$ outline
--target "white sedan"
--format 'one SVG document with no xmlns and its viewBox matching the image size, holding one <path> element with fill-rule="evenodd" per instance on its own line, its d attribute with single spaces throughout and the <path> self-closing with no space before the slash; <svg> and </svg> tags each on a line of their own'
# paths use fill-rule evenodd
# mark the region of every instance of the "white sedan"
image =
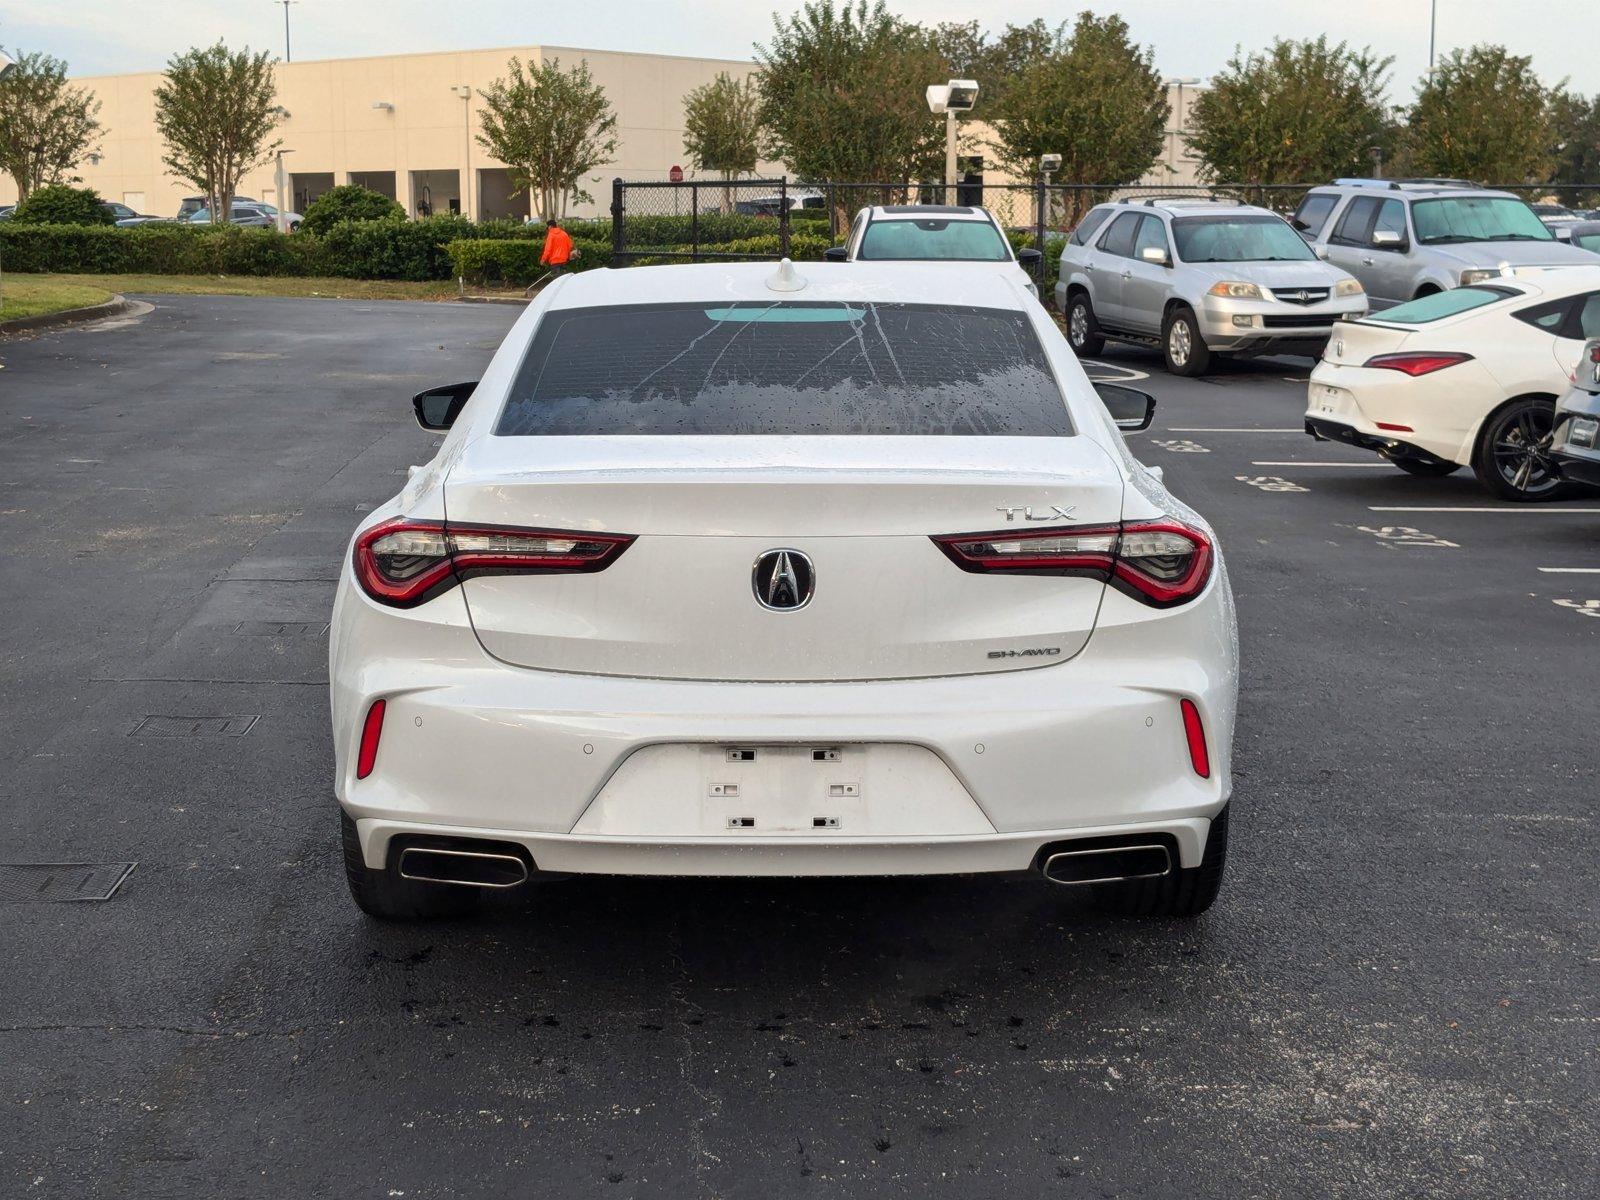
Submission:
<svg viewBox="0 0 1600 1200">
<path fill-rule="evenodd" d="M 947 270 L 959 271 L 964 278 L 976 270 L 999 274 L 1038 296 L 1037 286 L 1030 272 L 1042 264 L 1042 251 L 1033 247 L 1014 252 L 1002 226 L 989 210 L 974 205 L 907 205 L 870 206 L 857 212 L 844 245 L 827 249 L 824 259 L 835 262 L 922 262 L 947 264 Z"/>
<path fill-rule="evenodd" d="M 1556 398 L 1566 390 L 1586 338 L 1600 336 L 1600 268 L 1574 267 L 1495 279 L 1410 301 L 1359 321 L 1338 323 L 1323 358 L 1310 377 L 1304 428 L 1318 440 L 1336 440 L 1375 451 L 1412 475 L 1443 476 L 1469 464 L 1490 493 L 1511 501 L 1557 499 L 1573 486 L 1562 482 L 1549 456 Z"/>
<path fill-rule="evenodd" d="M 522 315 L 478 382 L 421 393 L 414 402 L 424 427 L 449 431 L 435 457 L 357 529 L 344 562 L 330 638 L 331 711 L 347 876 L 357 905 L 380 918 L 455 912 L 489 889 L 518 886 L 542 873 L 806 876 L 1027 872 L 1060 883 L 1086 884 L 1116 911 L 1191 916 L 1210 906 L 1224 865 L 1237 676 L 1233 599 L 1213 531 L 1130 456 L 1107 405 L 1129 429 L 1148 424 L 1154 401 L 1125 387 L 1097 394 L 1049 316 L 1022 288 L 989 273 L 969 276 L 952 304 L 947 271 L 920 263 L 798 270 L 788 262 L 599 270 L 558 280 Z"/>
</svg>

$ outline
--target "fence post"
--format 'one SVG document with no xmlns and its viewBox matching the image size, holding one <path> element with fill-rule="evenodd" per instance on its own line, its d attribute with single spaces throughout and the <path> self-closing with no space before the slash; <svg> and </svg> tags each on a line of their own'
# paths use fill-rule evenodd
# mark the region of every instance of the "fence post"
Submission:
<svg viewBox="0 0 1600 1200">
<path fill-rule="evenodd" d="M 788 258 L 790 253 L 790 227 L 787 190 L 787 177 L 785 176 L 779 181 L 779 196 L 780 200 L 779 219 L 780 225 L 779 230 L 780 258 Z"/>
<path fill-rule="evenodd" d="M 691 235 L 692 241 L 691 262 L 699 262 L 699 223 L 698 182 L 691 183 Z"/>
<path fill-rule="evenodd" d="M 1048 189 L 1044 176 L 1041 172 L 1036 181 L 1036 211 L 1035 244 L 1041 255 L 1040 263 L 1035 268 L 1036 276 L 1042 281 L 1044 274 L 1043 257 L 1046 251 L 1046 237 Z"/>
<path fill-rule="evenodd" d="M 624 230 L 624 183 L 621 177 L 615 177 L 612 186 L 612 268 L 621 268 L 624 264 L 625 237 Z"/>
</svg>

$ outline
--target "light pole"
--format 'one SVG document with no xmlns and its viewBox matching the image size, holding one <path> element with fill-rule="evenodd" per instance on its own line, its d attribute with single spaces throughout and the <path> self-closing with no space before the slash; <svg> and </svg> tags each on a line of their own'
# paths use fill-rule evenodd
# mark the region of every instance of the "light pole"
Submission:
<svg viewBox="0 0 1600 1200">
<path fill-rule="evenodd" d="M 1428 74 L 1430 82 L 1434 73 L 1435 57 L 1435 40 L 1436 28 L 1437 0 L 1430 0 L 1430 29 Z"/>
<path fill-rule="evenodd" d="M 11 74 L 15 69 L 16 65 L 14 61 L 2 51 L 0 51 L 0 80 Z M 3 307 L 3 272 L 0 272 L 0 307 Z"/>
<path fill-rule="evenodd" d="M 289 233 L 286 196 L 287 177 L 285 171 L 284 156 L 294 150 L 278 149 L 276 153 L 275 177 L 276 199 L 278 211 L 276 222 L 279 233 Z"/>
<path fill-rule="evenodd" d="M 273 0 L 273 2 L 282 6 L 284 10 L 285 63 L 292 62 L 290 39 L 289 6 L 300 1 L 298 0 Z"/>
<path fill-rule="evenodd" d="M 980 86 L 973 80 L 952 79 L 945 84 L 928 85 L 925 94 L 930 111 L 936 115 L 943 114 L 946 119 L 946 158 L 945 169 L 946 203 L 954 204 L 957 181 L 957 113 L 971 110 L 975 105 Z"/>
<path fill-rule="evenodd" d="M 467 85 L 459 85 L 450 89 L 464 101 L 464 154 L 461 189 L 461 214 L 471 220 L 471 164 L 470 103 L 473 89 Z"/>
</svg>

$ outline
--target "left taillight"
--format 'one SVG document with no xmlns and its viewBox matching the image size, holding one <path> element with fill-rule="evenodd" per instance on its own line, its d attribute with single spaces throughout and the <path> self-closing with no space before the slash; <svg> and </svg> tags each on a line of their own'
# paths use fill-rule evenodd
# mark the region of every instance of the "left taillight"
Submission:
<svg viewBox="0 0 1600 1200">
<path fill-rule="evenodd" d="M 1399 371 L 1413 377 L 1425 375 L 1472 360 L 1473 356 L 1465 353 L 1447 352 L 1400 352 L 1378 355 L 1370 358 L 1363 363 L 1364 367 Z"/>
<path fill-rule="evenodd" d="M 1097 577 L 1147 605 L 1164 608 L 1184 603 L 1199 595 L 1210 577 L 1213 555 L 1211 540 L 1203 531 L 1172 519 L 1076 529 L 1055 528 L 1022 532 L 1004 531 L 982 534 L 934 536 L 932 540 L 950 559 L 967 572 L 982 573 Z"/>
<path fill-rule="evenodd" d="M 359 535 L 352 556 L 356 576 L 365 594 L 382 604 L 404 608 L 419 605 L 471 575 L 526 573 L 544 574 L 594 572 L 609 566 L 635 539 L 630 535 L 486 526 L 465 526 L 400 518 L 379 524 Z"/>
</svg>

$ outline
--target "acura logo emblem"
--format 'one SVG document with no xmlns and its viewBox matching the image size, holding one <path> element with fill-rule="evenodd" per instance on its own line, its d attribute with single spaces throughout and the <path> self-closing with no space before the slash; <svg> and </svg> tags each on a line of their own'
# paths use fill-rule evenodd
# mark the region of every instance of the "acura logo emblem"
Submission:
<svg viewBox="0 0 1600 1200">
<path fill-rule="evenodd" d="M 793 611 L 804 607 L 812 597 L 814 586 L 814 571 L 812 562 L 804 553 L 793 549 L 774 549 L 763 553 L 757 558 L 752 571 L 752 586 L 757 601 L 765 608 L 777 611 Z"/>
<path fill-rule="evenodd" d="M 1309 300 L 1310 295 L 1306 290 L 1302 289 L 1295 294 L 1297 301 L 1303 304 Z"/>
</svg>

